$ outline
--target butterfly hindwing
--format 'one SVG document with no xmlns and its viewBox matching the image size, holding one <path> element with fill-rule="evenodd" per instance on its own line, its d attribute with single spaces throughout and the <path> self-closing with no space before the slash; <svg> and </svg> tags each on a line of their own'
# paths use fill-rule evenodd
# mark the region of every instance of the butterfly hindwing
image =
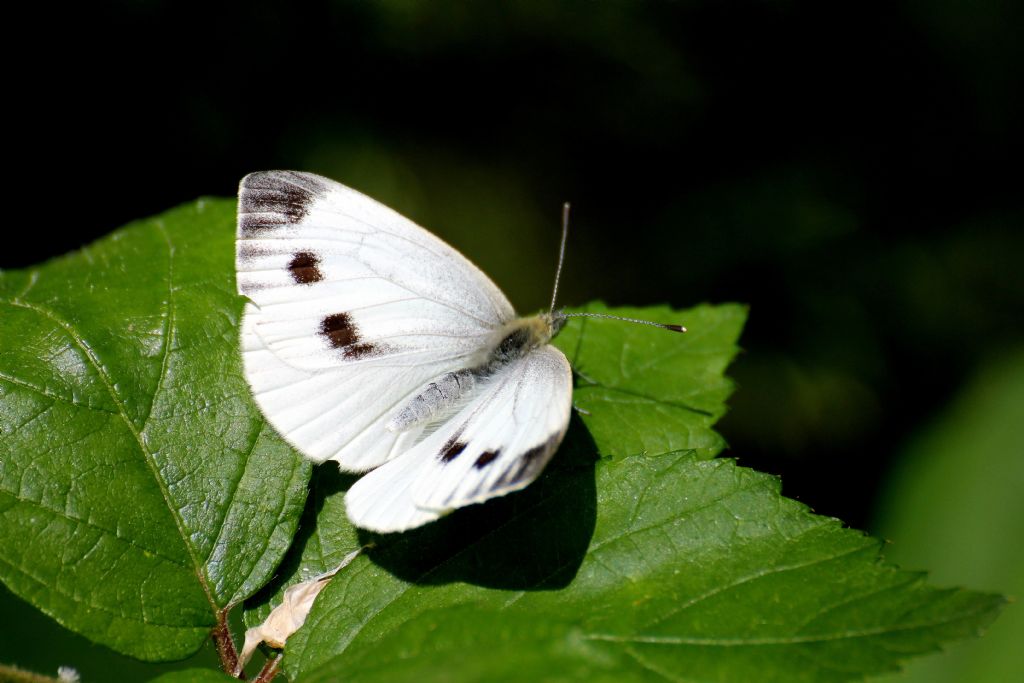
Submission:
<svg viewBox="0 0 1024 683">
<path fill-rule="evenodd" d="M 357 481 L 345 496 L 349 516 L 357 526 L 383 532 L 402 531 L 436 519 L 453 509 L 526 487 L 538 476 L 564 437 L 571 408 L 572 376 L 567 358 L 552 346 L 542 346 L 506 366 L 485 381 L 472 401 L 415 446 Z"/>
<path fill-rule="evenodd" d="M 314 461 L 333 459 L 346 471 L 366 471 L 408 450 L 421 436 L 422 425 L 395 434 L 385 428 L 393 413 L 436 377 L 474 365 L 494 332 L 514 318 L 512 307 L 497 287 L 467 259 L 432 234 L 379 203 L 347 187 L 313 174 L 283 171 L 250 174 L 240 184 L 236 263 L 238 291 L 248 298 L 241 331 L 245 375 L 265 416 L 288 441 Z"/>
</svg>

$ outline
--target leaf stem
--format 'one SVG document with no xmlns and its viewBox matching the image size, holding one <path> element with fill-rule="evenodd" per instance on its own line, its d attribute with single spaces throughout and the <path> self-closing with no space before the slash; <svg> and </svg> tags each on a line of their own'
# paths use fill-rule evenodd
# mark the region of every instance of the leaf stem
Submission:
<svg viewBox="0 0 1024 683">
<path fill-rule="evenodd" d="M 219 656 L 222 670 L 230 675 L 234 675 L 238 660 L 238 654 L 233 640 L 228 622 L 228 608 L 217 611 L 217 623 L 211 634 Z M 238 677 L 244 679 L 244 673 L 240 673 Z"/>
</svg>

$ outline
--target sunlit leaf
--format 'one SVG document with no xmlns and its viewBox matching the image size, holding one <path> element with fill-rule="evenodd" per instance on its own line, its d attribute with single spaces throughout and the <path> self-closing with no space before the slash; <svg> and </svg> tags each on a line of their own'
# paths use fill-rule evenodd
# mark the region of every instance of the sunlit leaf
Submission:
<svg viewBox="0 0 1024 683">
<path fill-rule="evenodd" d="M 304 497 L 309 469 L 260 418 L 241 374 L 237 332 L 242 303 L 233 291 L 233 201 L 201 201 L 127 227 L 82 250 L 31 270 L 0 273 L 0 578 L 13 591 L 71 629 L 122 652 L 146 659 L 182 658 L 198 648 L 225 607 L 242 600 L 265 583 L 291 540 Z"/>
</svg>

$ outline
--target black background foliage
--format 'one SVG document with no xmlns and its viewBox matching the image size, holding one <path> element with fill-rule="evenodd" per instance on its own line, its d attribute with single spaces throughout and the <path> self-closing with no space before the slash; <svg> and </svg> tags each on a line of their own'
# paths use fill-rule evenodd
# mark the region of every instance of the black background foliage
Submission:
<svg viewBox="0 0 1024 683">
<path fill-rule="evenodd" d="M 2 267 L 26 266 L 83 245 L 120 225 L 202 195 L 230 196 L 248 171 L 278 167 L 318 171 L 371 194 L 449 239 L 491 274 L 522 312 L 544 307 L 553 271 L 561 201 L 572 200 L 575 212 L 562 300 L 571 304 L 599 297 L 613 304 L 749 301 L 752 316 L 733 375 L 740 385 L 722 429 L 742 463 L 783 476 L 786 493 L 857 526 L 866 525 L 877 486 L 893 453 L 941 407 L 980 360 L 1021 339 L 1024 201 L 1020 173 L 1022 90 L 1021 4 L 1000 0 L 837 3 L 787 1 L 535 2 L 512 3 L 319 2 L 273 3 L 109 2 L 70 9 L 47 6 L 7 29 L 20 35 L 7 46 L 7 150 L 16 190 L 8 199 Z"/>
</svg>

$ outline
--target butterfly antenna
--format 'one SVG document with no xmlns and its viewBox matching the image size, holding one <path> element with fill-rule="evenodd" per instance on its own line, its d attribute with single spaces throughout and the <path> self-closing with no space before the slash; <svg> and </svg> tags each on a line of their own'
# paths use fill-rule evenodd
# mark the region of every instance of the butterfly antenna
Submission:
<svg viewBox="0 0 1024 683">
<path fill-rule="evenodd" d="M 631 318 L 599 313 L 580 312 L 564 313 L 565 318 L 580 317 L 600 318 L 616 320 L 631 323 L 642 324 L 676 332 L 687 332 L 686 328 L 680 325 L 660 323 L 641 319 Z"/>
<path fill-rule="evenodd" d="M 570 203 L 566 201 L 563 205 L 562 218 L 562 231 L 558 262 L 554 283 L 550 311 L 554 313 L 560 278 L 563 265 L 567 241 L 570 207 Z"/>
<path fill-rule="evenodd" d="M 579 312 L 572 313 L 560 313 L 564 318 L 579 317 L 585 317 L 611 319 L 631 323 L 642 324 L 676 332 L 687 332 L 686 328 L 680 325 L 659 323 L 658 322 L 599 313 Z M 567 242 L 570 208 L 570 203 L 566 201 L 563 205 L 562 220 L 562 235 L 551 303 L 550 312 L 554 312 L 557 299 L 558 288 L 563 265 Z"/>
</svg>

